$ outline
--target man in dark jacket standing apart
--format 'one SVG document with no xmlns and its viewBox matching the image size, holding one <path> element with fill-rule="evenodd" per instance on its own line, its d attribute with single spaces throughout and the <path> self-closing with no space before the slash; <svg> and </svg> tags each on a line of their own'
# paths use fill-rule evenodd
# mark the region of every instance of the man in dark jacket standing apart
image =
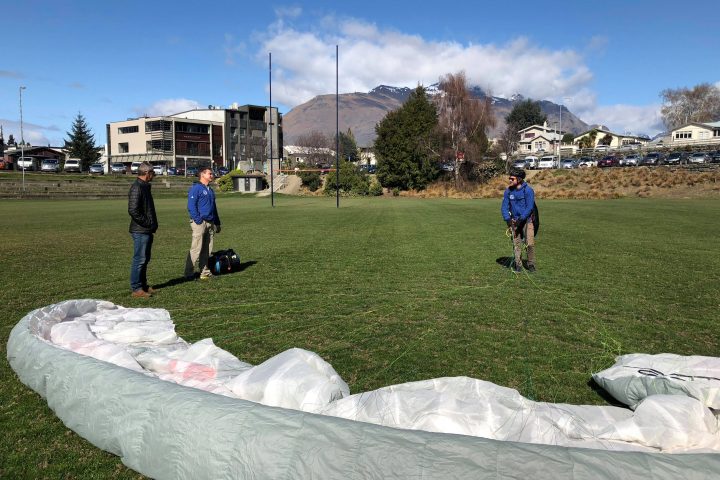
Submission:
<svg viewBox="0 0 720 480">
<path fill-rule="evenodd" d="M 213 248 L 214 235 L 220 232 L 221 224 L 215 201 L 215 193 L 209 185 L 214 177 L 211 167 L 201 167 L 198 172 L 199 182 L 194 183 L 189 190 L 187 207 L 189 212 L 192 235 L 191 247 L 186 259 L 185 278 L 189 280 L 193 279 L 196 265 L 200 268 L 200 280 L 209 280 L 212 276 L 207 264 L 209 256 Z"/>
<path fill-rule="evenodd" d="M 525 182 L 525 170 L 513 168 L 509 177 L 510 183 L 504 194 L 501 210 L 502 215 L 512 235 L 514 248 L 514 258 L 513 271 L 522 272 L 522 241 L 524 240 L 527 246 L 527 269 L 531 272 L 535 272 L 535 228 L 534 224 L 535 206 L 535 194 L 531 186 Z"/>
<path fill-rule="evenodd" d="M 129 231 L 133 239 L 134 251 L 130 275 L 130 284 L 133 297 L 147 298 L 152 296 L 153 290 L 148 284 L 146 274 L 148 264 L 151 258 L 151 251 L 153 240 L 153 234 L 157 231 L 158 223 L 151 190 L 151 183 L 154 177 L 153 166 L 148 162 L 143 162 L 138 168 L 138 176 L 128 192 L 128 212 L 131 218 Z"/>
</svg>

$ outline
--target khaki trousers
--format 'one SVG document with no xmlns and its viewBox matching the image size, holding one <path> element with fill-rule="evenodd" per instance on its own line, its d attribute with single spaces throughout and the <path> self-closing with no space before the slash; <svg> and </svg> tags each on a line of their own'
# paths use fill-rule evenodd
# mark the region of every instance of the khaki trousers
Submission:
<svg viewBox="0 0 720 480">
<path fill-rule="evenodd" d="M 528 219 L 520 230 L 514 232 L 513 237 L 515 264 L 522 267 L 522 246 L 523 240 L 527 247 L 527 266 L 536 264 L 535 263 L 534 225 L 532 219 Z"/>
<path fill-rule="evenodd" d="M 185 274 L 186 277 L 194 274 L 196 266 L 199 266 L 201 276 L 212 275 L 207 266 L 209 256 L 213 248 L 215 229 L 215 225 L 205 221 L 198 225 L 191 219 L 190 224 L 192 232 L 192 237 L 191 246 L 186 259 Z"/>
</svg>

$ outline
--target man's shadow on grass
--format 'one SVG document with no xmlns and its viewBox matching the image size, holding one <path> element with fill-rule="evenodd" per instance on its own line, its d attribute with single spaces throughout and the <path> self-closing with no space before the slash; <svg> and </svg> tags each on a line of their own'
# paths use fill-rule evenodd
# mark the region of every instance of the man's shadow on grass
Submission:
<svg viewBox="0 0 720 480">
<path fill-rule="evenodd" d="M 512 267 L 514 262 L 514 257 L 500 257 L 496 259 L 496 263 L 508 269 Z M 527 269 L 528 265 L 526 260 L 522 260 L 523 267 Z"/>
<path fill-rule="evenodd" d="M 153 285 L 153 290 L 159 290 L 164 288 L 176 286 L 188 282 L 192 282 L 200 276 L 196 273 L 193 278 L 189 278 L 182 276 L 168 280 L 160 284 Z M 222 276 L 230 275 L 242 272 L 248 268 L 256 264 L 258 261 L 248 261 L 246 262 L 242 262 L 237 270 L 232 272 L 227 273 L 223 273 Z"/>
</svg>

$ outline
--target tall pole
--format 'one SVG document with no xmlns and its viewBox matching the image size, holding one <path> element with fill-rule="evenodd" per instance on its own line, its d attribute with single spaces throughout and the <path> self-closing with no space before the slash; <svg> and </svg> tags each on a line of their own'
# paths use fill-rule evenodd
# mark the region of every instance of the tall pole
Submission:
<svg viewBox="0 0 720 480">
<path fill-rule="evenodd" d="M 339 55 L 339 49 L 337 44 L 336 46 L 336 207 L 339 208 L 339 92 L 338 81 L 339 77 L 338 73 Z"/>
<path fill-rule="evenodd" d="M 273 164 L 273 127 L 274 123 L 273 121 L 272 98 L 272 67 L 271 52 L 269 52 L 269 112 L 270 134 L 270 173 L 271 183 L 271 206 L 274 207 L 274 187 Z"/>
<path fill-rule="evenodd" d="M 24 155 L 24 146 L 23 121 L 22 95 L 22 91 L 27 88 L 24 86 L 19 86 L 19 97 L 20 119 L 21 145 L 21 151 L 22 173 L 22 189 L 25 193 L 25 173 L 26 167 Z"/>
</svg>

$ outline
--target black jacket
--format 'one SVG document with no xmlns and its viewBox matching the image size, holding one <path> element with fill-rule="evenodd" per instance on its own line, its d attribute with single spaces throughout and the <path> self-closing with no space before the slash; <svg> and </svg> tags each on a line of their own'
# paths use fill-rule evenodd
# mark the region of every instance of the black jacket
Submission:
<svg viewBox="0 0 720 480">
<path fill-rule="evenodd" d="M 139 233 L 148 234 L 155 233 L 158 227 L 158 223 L 153 200 L 150 183 L 136 178 L 129 191 L 128 198 L 128 212 L 131 218 L 129 229 L 129 233 Z"/>
</svg>

